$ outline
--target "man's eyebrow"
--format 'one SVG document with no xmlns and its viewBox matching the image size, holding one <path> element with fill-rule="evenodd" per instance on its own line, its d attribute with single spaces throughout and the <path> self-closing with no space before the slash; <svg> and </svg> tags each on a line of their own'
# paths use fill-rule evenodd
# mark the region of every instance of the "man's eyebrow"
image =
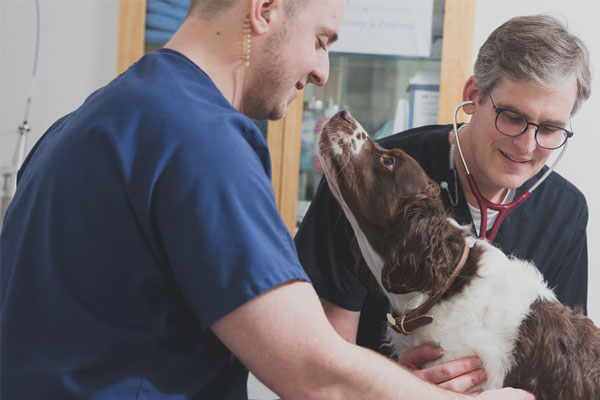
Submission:
<svg viewBox="0 0 600 400">
<path fill-rule="evenodd" d="M 561 121 L 555 120 L 547 120 L 549 121 L 545 121 L 538 124 L 542 126 L 546 125 L 550 125 L 563 128 L 567 127 L 568 123 L 568 122 Z"/>
<path fill-rule="evenodd" d="M 509 105 L 505 106 L 502 106 L 498 105 L 497 108 L 500 109 L 511 111 L 521 115 L 527 119 L 527 121 L 531 122 L 533 120 L 530 115 L 517 109 L 517 108 Z M 541 125 L 551 125 L 561 127 L 567 126 L 567 122 L 558 120 L 544 120 L 546 121 L 539 122 L 535 122 L 536 124 Z"/>
</svg>

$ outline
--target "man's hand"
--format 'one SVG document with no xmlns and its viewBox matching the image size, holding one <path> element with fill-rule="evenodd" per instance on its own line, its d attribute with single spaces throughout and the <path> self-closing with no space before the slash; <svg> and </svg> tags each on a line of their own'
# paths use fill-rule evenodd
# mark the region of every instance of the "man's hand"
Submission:
<svg viewBox="0 0 600 400">
<path fill-rule="evenodd" d="M 460 393 L 464 393 L 476 386 L 481 384 L 487 380 L 486 374 L 479 359 L 475 357 L 471 357 L 453 361 L 427 368 L 422 369 L 423 364 L 427 362 L 436 360 L 444 356 L 441 348 L 431 345 L 425 344 L 405 352 L 399 360 L 399 363 L 410 370 L 416 375 L 421 378 L 437 385 L 445 389 Z"/>
</svg>

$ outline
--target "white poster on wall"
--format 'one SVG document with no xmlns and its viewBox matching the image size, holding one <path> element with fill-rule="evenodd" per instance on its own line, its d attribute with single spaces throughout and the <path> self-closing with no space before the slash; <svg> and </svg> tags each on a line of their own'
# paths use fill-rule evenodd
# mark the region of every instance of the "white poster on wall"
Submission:
<svg viewBox="0 0 600 400">
<path fill-rule="evenodd" d="M 411 80 L 409 86 L 409 115 L 408 128 L 423 126 L 427 125 L 436 124 L 438 119 L 439 90 L 440 84 L 440 71 L 432 69 L 423 69 L 416 74 Z"/>
<path fill-rule="evenodd" d="M 432 32 L 433 0 L 348 0 L 346 10 L 340 31 L 339 40 L 331 46 L 331 52 L 387 55 L 396 56 L 429 57 L 431 53 Z"/>
</svg>

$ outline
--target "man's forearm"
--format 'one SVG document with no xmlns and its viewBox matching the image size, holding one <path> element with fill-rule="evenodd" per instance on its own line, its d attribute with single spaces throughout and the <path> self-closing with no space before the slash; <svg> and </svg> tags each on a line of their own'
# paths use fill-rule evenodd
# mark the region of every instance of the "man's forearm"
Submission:
<svg viewBox="0 0 600 400">
<path fill-rule="evenodd" d="M 328 354 L 338 353 L 336 364 L 337 368 L 333 368 L 325 362 L 323 371 L 314 370 L 315 378 L 314 383 L 318 383 L 307 395 L 311 396 L 316 393 L 328 393 L 324 396 L 316 396 L 316 398 L 364 399 L 368 398 L 379 399 L 409 399 L 414 400 L 449 399 L 466 399 L 470 397 L 443 390 L 438 387 L 418 378 L 395 362 L 370 350 L 349 344 L 344 344 L 339 351 L 329 351 Z"/>
<path fill-rule="evenodd" d="M 254 298 L 220 319 L 210 327 L 216 335 L 248 368 L 256 376 L 272 390 L 285 399 L 344 399 L 412 399 L 470 399 L 465 396 L 445 391 L 421 380 L 393 361 L 372 351 L 350 343 L 341 338 L 328 322 L 312 286 L 305 282 L 291 282 L 279 286 Z M 519 397 L 504 397 L 504 400 L 515 400 Z"/>
</svg>

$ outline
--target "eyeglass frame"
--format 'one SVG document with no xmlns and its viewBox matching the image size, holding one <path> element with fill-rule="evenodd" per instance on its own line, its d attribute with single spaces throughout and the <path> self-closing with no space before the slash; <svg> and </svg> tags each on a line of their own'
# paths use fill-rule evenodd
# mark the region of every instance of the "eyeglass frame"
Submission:
<svg viewBox="0 0 600 400">
<path fill-rule="evenodd" d="M 496 107 L 495 103 L 491 95 L 491 93 L 487 93 L 492 103 L 492 107 L 496 113 L 495 124 L 497 131 L 506 136 L 511 137 L 517 137 L 523 134 L 528 130 L 530 125 L 533 125 L 536 129 L 535 128 L 534 138 L 536 142 L 536 145 L 548 150 L 555 150 L 561 147 L 566 143 L 568 139 L 574 136 L 573 132 L 561 127 L 555 125 L 545 124 L 538 124 L 531 122 L 521 113 L 517 111 L 509 109 L 504 108 Z M 523 129 L 520 133 L 514 135 L 508 134 L 499 129 L 498 124 L 498 119 L 500 114 L 505 111 L 516 114 L 523 119 L 526 123 Z M 556 147 L 546 147 L 540 144 L 537 138 L 538 131 L 540 127 L 550 127 L 562 130 L 566 133 L 566 137 L 560 145 Z M 571 124 L 571 120 L 569 116 L 569 124 Z"/>
</svg>

